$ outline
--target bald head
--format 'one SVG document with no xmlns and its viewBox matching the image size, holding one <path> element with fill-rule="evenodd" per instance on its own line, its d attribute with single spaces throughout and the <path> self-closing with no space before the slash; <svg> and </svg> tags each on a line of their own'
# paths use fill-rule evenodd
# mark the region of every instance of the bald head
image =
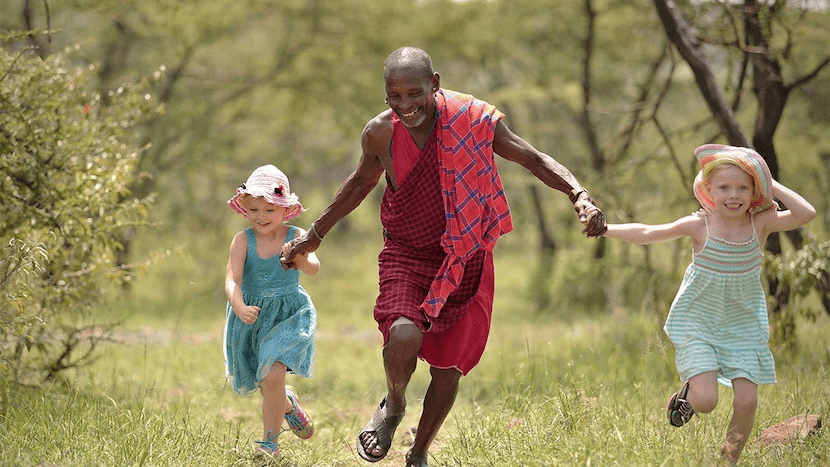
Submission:
<svg viewBox="0 0 830 467">
<path fill-rule="evenodd" d="M 424 50 L 413 47 L 402 47 L 392 52 L 387 58 L 384 65 L 384 80 L 387 80 L 391 73 L 399 70 L 416 71 L 420 74 L 422 73 L 424 78 L 430 79 L 434 73 L 433 65 L 430 57 Z"/>
</svg>

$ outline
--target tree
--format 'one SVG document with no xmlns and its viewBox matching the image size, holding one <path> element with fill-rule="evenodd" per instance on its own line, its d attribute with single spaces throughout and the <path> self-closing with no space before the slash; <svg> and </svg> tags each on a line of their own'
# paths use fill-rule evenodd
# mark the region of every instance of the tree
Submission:
<svg viewBox="0 0 830 467">
<path fill-rule="evenodd" d="M 781 0 L 770 3 L 748 0 L 736 8 L 721 3 L 703 4 L 702 9 L 717 15 L 712 24 L 702 24 L 700 28 L 727 32 L 721 37 L 702 39 L 688 21 L 685 14 L 673 0 L 653 0 L 667 36 L 691 68 L 701 93 L 726 140 L 733 145 L 755 148 L 768 164 L 773 177 L 779 179 L 779 163 L 773 139 L 782 117 L 789 97 L 793 91 L 815 79 L 830 65 L 830 56 L 797 60 L 796 48 L 804 37 L 798 34 L 798 28 L 804 17 L 803 13 L 792 15 L 787 2 Z M 708 42 L 731 49 L 741 60 L 740 72 L 734 85 L 735 95 L 730 103 L 718 84 L 715 70 L 702 46 Z M 750 79 L 756 100 L 756 115 L 751 143 L 738 121 L 736 111 L 740 106 L 744 81 Z M 775 312 L 787 302 L 788 287 L 778 287 L 778 281 L 774 278 L 770 283 L 772 293 L 776 298 Z M 773 254 L 780 255 L 782 251 L 778 234 L 769 236 L 766 246 Z M 803 241 L 799 230 L 788 233 L 796 249 L 801 248 Z M 791 79 L 786 79 L 783 70 L 784 63 L 792 64 Z M 786 40 L 778 41 L 779 47 L 775 47 L 775 34 L 783 34 Z"/>
<path fill-rule="evenodd" d="M 0 294 L 0 373 L 5 381 L 40 381 L 51 378 L 91 356 L 102 335 L 78 324 L 89 304 L 101 298 L 110 284 L 131 280 L 126 270 L 115 267 L 119 234 L 126 228 L 144 224 L 148 199 L 134 199 L 127 188 L 133 179 L 133 168 L 141 151 L 134 145 L 136 125 L 156 112 L 152 99 L 142 90 L 146 83 L 124 85 L 109 95 L 111 105 L 101 106 L 102 95 L 88 90 L 89 71 L 74 67 L 63 53 L 52 53 L 42 60 L 32 47 L 13 54 L 0 47 L 0 176 Z"/>
</svg>

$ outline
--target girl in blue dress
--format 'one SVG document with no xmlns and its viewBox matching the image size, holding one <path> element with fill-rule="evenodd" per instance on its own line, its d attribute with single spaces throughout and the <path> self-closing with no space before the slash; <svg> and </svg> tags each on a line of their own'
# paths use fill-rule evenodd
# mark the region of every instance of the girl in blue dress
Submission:
<svg viewBox="0 0 830 467">
<path fill-rule="evenodd" d="M 298 402 L 294 388 L 285 385 L 286 372 L 311 377 L 314 363 L 314 336 L 316 329 L 316 311 L 309 296 L 299 283 L 300 271 L 313 276 L 321 266 L 314 252 L 302 256 L 296 262 L 298 269 L 284 269 L 280 260 L 290 241 L 304 233 L 301 229 L 285 223 L 303 212 L 296 194 L 291 193 L 287 177 L 274 165 L 266 165 L 256 169 L 228 202 L 229 206 L 251 223 L 251 227 L 236 234 L 232 240 L 226 272 L 225 287 L 227 298 L 224 344 L 226 374 L 236 392 L 243 394 L 259 388 L 262 396 L 263 436 L 255 453 L 279 457 L 277 438 L 282 431 L 282 419 L 286 420 L 292 432 L 304 440 L 313 435 L 313 423 Z"/>
<path fill-rule="evenodd" d="M 717 382 L 733 387 L 733 415 L 728 425 L 726 441 L 721 452 L 728 461 L 736 463 L 754 425 L 757 403 L 757 384 L 775 384 L 775 365 L 768 345 L 769 329 L 765 294 L 760 280 L 764 241 L 770 233 L 794 229 L 810 221 L 816 210 L 801 196 L 772 179 L 767 165 L 758 153 L 747 148 L 711 144 L 698 147 L 694 152 L 702 168 L 694 183 L 694 194 L 705 210 L 666 224 L 659 225 L 629 224 L 609 224 L 605 236 L 637 244 L 647 244 L 687 236 L 692 238 L 693 258 L 671 307 L 664 329 L 676 349 L 676 364 L 683 386 L 668 401 L 667 416 L 671 425 L 679 427 L 688 422 L 695 413 L 710 413 L 718 402 Z M 777 197 L 788 209 L 778 210 L 773 196 Z"/>
</svg>

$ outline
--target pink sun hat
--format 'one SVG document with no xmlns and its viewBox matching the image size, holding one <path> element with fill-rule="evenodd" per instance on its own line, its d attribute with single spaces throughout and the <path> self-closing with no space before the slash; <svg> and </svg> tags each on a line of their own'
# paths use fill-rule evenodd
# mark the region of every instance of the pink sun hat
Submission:
<svg viewBox="0 0 830 467">
<path fill-rule="evenodd" d="M 245 194 L 255 197 L 262 197 L 271 204 L 287 208 L 284 220 L 290 220 L 300 215 L 303 209 L 296 194 L 290 192 L 290 186 L 287 176 L 275 166 L 270 164 L 256 168 L 246 182 L 237 188 L 235 196 L 228 200 L 229 207 L 236 212 L 244 216 L 248 213 L 241 202 Z"/>
<path fill-rule="evenodd" d="M 778 206 L 772 195 L 772 177 L 768 166 L 764 159 L 755 151 L 749 148 L 715 144 L 706 144 L 695 149 L 694 153 L 701 166 L 701 170 L 696 176 L 693 187 L 694 196 L 705 210 L 710 212 L 714 210 L 714 203 L 704 184 L 704 176 L 708 176 L 712 170 L 726 163 L 731 163 L 738 166 L 752 177 L 754 184 L 754 191 L 750 204 L 749 213 L 760 212 Z"/>
</svg>

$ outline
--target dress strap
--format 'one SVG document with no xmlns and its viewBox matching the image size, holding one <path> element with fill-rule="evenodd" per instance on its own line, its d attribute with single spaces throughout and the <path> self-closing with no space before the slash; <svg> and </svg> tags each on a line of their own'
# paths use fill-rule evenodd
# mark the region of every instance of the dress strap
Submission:
<svg viewBox="0 0 830 467">
<path fill-rule="evenodd" d="M 252 228 L 245 229 L 248 247 L 247 250 L 247 255 L 250 257 L 256 257 L 256 238 Z"/>
<path fill-rule="evenodd" d="M 296 229 L 296 227 L 292 225 L 288 225 L 288 227 L 285 241 L 286 243 L 290 241 L 294 238 Z"/>
<path fill-rule="evenodd" d="M 704 219 L 706 227 L 707 235 L 707 239 L 710 235 L 708 220 L 708 213 L 704 213 L 702 216 Z"/>
</svg>

